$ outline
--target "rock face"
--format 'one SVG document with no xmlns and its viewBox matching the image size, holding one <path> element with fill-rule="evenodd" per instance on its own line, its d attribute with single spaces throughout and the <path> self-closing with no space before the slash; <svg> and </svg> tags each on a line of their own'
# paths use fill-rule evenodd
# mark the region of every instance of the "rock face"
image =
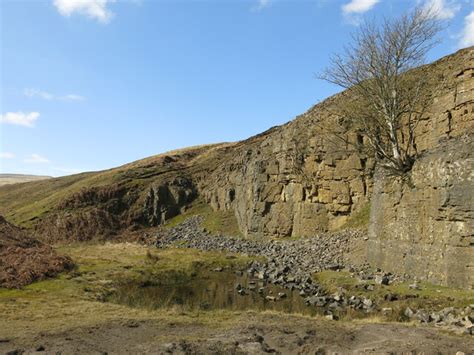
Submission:
<svg viewBox="0 0 474 355">
<path fill-rule="evenodd" d="M 151 186 L 144 202 L 144 217 L 150 225 L 158 225 L 179 214 L 182 207 L 190 203 L 197 196 L 197 192 L 191 180 L 184 177 L 178 177 L 168 184 L 163 184 L 156 186 Z"/>
<path fill-rule="evenodd" d="M 344 95 L 337 95 L 311 108 L 312 109 L 287 124 L 270 130 L 233 147 L 225 162 L 219 165 L 200 186 L 200 190 L 215 209 L 234 209 L 240 226 L 245 235 L 296 236 L 311 235 L 318 231 L 332 230 L 344 225 L 348 218 L 363 207 L 370 199 L 373 185 L 374 161 L 371 157 L 362 155 L 351 149 L 351 145 L 337 138 L 334 132 L 338 125 L 335 118 L 331 114 L 333 106 L 344 100 Z M 472 131 L 474 126 L 473 103 L 473 75 L 474 71 L 473 56 L 474 48 L 468 48 L 431 65 L 417 69 L 433 79 L 433 86 L 439 86 L 434 92 L 433 105 L 417 129 L 417 145 L 420 152 L 428 151 L 437 147 L 442 140 L 450 140 Z M 345 131 L 341 128 L 337 135 L 352 143 L 362 142 L 362 138 L 349 130 Z M 448 144 L 444 152 L 451 151 Z"/>
<path fill-rule="evenodd" d="M 464 59 L 452 72 L 454 81 L 446 92 L 435 100 L 429 117 L 419 129 L 419 147 L 425 151 L 416 162 L 410 174 L 405 181 L 376 174 L 372 202 L 368 251 L 369 261 L 381 268 L 398 272 L 406 272 L 419 278 L 456 287 L 474 288 L 474 78 L 474 49 L 464 51 Z"/>
<path fill-rule="evenodd" d="M 354 133 L 340 129 L 335 122 L 336 118 L 331 113 L 331 107 L 344 99 L 340 94 L 313 107 L 309 111 L 286 124 L 275 128 L 234 146 L 224 163 L 217 165 L 216 169 L 199 186 L 208 203 L 217 209 L 233 209 L 244 235 L 271 236 L 311 236 L 316 232 L 333 230 L 343 225 L 353 213 L 367 204 L 371 190 L 374 161 L 371 157 L 359 154 L 347 143 L 340 139 L 328 135 L 326 130 L 329 125 L 350 142 L 355 144 L 363 138 Z"/>
<path fill-rule="evenodd" d="M 230 162 L 219 166 L 211 175 L 212 185 L 205 182 L 200 186 L 208 202 L 216 209 L 234 209 L 239 224 L 244 235 L 277 236 L 307 236 L 319 231 L 326 231 L 342 225 L 352 213 L 367 202 L 372 182 L 370 177 L 373 166 L 373 160 L 350 151 L 346 146 L 338 146 L 333 142 L 327 141 L 321 133 L 323 128 L 319 120 L 326 113 L 328 102 L 314 108 L 296 120 L 268 132 L 235 150 Z"/>
<path fill-rule="evenodd" d="M 474 287 L 474 195 L 473 191 L 474 171 L 474 140 L 470 137 L 464 137 L 447 142 L 438 148 L 430 151 L 417 161 L 412 171 L 411 181 L 407 182 L 377 175 L 373 196 L 369 234 L 368 253 L 369 261 L 385 270 L 391 270 L 402 273 L 407 273 L 429 281 L 460 287 Z"/>
</svg>

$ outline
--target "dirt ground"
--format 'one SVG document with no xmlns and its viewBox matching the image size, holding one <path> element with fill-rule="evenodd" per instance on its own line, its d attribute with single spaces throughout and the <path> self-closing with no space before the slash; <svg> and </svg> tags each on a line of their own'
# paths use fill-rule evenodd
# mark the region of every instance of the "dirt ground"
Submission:
<svg viewBox="0 0 474 355">
<path fill-rule="evenodd" d="M 42 333 L 26 338 L 0 339 L 0 353 L 7 354 L 35 353 L 39 351 L 48 354 L 196 354 L 260 354 L 269 353 L 292 354 L 454 354 L 460 352 L 467 354 L 474 354 L 474 338 L 449 334 L 436 329 L 399 324 L 361 323 L 347 323 L 289 315 L 250 312 L 240 314 L 238 322 L 230 326 L 195 324 L 176 324 L 168 321 L 164 323 L 156 320 L 141 320 L 115 321 L 88 327 L 77 328 L 57 333 Z"/>
</svg>

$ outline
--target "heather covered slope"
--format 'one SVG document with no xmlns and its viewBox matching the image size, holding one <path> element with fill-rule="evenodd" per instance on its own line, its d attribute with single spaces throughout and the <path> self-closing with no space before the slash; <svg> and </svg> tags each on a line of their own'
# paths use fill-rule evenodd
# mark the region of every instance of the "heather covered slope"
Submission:
<svg viewBox="0 0 474 355">
<path fill-rule="evenodd" d="M 73 264 L 70 258 L 58 255 L 52 248 L 35 239 L 31 238 L 28 233 L 9 223 L 0 215 L 0 287 L 12 288 L 16 288 L 24 286 L 38 280 L 53 276 L 65 270 L 72 268 Z"/>
<path fill-rule="evenodd" d="M 44 240 L 86 240 L 96 237 L 109 237 L 121 231 L 159 225 L 177 215 L 199 196 L 215 210 L 233 212 L 243 236 L 298 236 L 313 235 L 319 231 L 335 230 L 350 225 L 367 226 L 373 187 L 374 158 L 354 151 L 351 147 L 333 139 L 327 128 L 339 129 L 331 112 L 333 107 L 344 103 L 350 96 L 350 92 L 343 92 L 322 102 L 287 124 L 273 128 L 259 135 L 240 142 L 196 147 L 163 154 L 105 171 L 80 174 L 66 177 L 5 187 L 0 187 L 0 212 L 16 224 L 33 229 L 38 237 Z M 472 46 L 417 70 L 420 74 L 430 78 L 433 86 L 433 105 L 418 128 L 418 149 L 422 152 L 438 147 L 440 141 L 455 141 L 461 136 L 473 131 L 473 93 L 472 86 L 473 50 Z M 341 132 L 350 142 L 361 139 L 356 133 L 341 128 Z"/>
</svg>

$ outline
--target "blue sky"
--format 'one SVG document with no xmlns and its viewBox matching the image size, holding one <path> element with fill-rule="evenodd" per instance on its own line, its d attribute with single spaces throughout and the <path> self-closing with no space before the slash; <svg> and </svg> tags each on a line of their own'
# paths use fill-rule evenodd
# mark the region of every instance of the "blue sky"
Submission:
<svg viewBox="0 0 474 355">
<path fill-rule="evenodd" d="M 105 169 L 172 149 L 207 143 L 240 140 L 291 120 L 319 101 L 336 92 L 338 88 L 315 79 L 314 75 L 327 65 L 330 54 L 339 51 L 364 17 L 397 16 L 421 0 L 178 0 L 0 0 L 1 22 L 0 172 L 42 174 L 57 176 L 83 171 Z M 474 43 L 474 2 L 470 0 L 425 0 L 437 7 L 447 29 L 441 34 L 442 43 L 430 52 L 428 60 L 434 60 Z"/>
</svg>

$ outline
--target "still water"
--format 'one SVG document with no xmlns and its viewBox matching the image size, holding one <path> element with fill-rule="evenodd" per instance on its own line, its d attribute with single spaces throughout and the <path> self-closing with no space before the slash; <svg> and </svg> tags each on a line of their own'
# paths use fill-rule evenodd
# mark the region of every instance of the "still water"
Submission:
<svg viewBox="0 0 474 355">
<path fill-rule="evenodd" d="M 239 275 L 226 269 L 220 272 L 205 271 L 179 281 L 179 277 L 173 282 L 161 282 L 157 280 L 150 282 L 125 282 L 118 285 L 115 292 L 109 297 L 109 301 L 134 307 L 142 307 L 154 309 L 180 306 L 185 310 L 206 310 L 219 309 L 242 310 L 274 310 L 287 313 L 296 313 L 314 315 L 318 310 L 314 307 L 308 307 L 296 290 L 292 291 L 281 287 L 269 284 L 263 281 L 251 278 L 245 274 Z M 239 285 L 243 286 L 244 294 L 239 293 Z"/>
</svg>

